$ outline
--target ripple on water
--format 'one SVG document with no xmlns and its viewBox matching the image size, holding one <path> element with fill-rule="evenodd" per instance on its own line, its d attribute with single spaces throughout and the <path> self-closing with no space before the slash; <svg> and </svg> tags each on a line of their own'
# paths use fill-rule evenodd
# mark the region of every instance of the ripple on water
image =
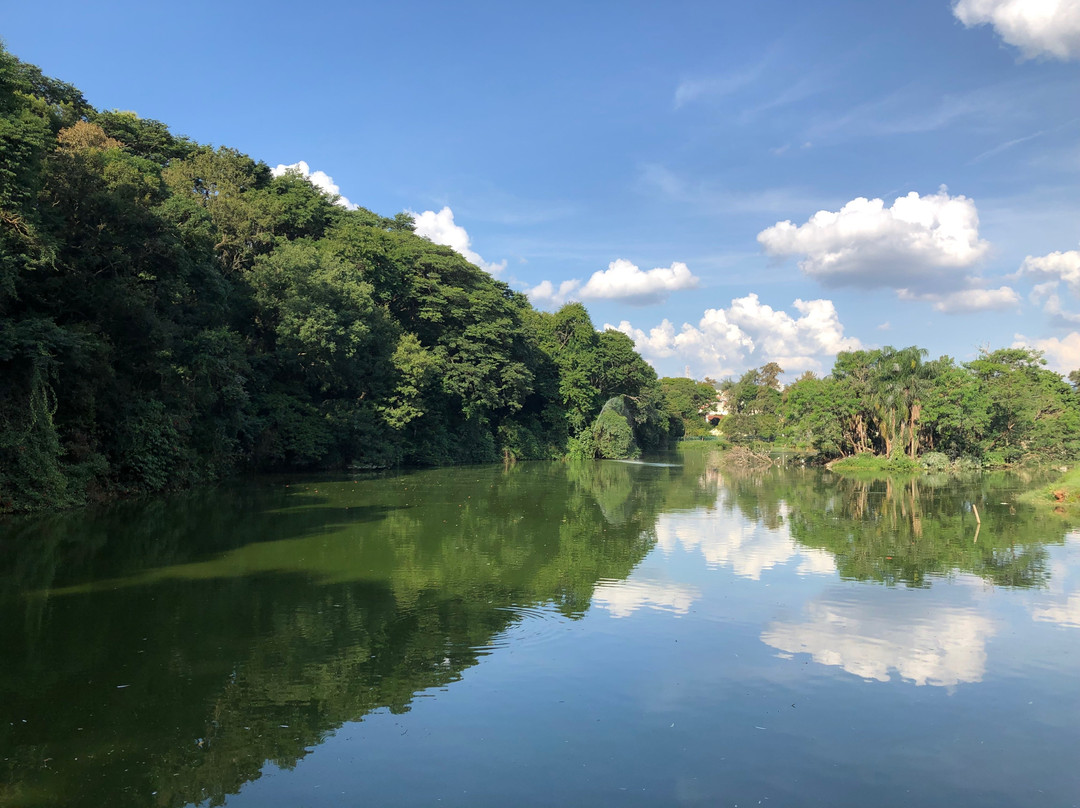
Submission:
<svg viewBox="0 0 1080 808">
<path fill-rule="evenodd" d="M 513 622 L 488 643 L 474 647 L 474 651 L 483 654 L 489 654 L 496 650 L 510 646 L 518 647 L 539 645 L 553 641 L 570 628 L 571 621 L 552 605 L 537 605 L 533 604 L 496 607 L 496 611 L 507 612 L 513 615 Z"/>
</svg>

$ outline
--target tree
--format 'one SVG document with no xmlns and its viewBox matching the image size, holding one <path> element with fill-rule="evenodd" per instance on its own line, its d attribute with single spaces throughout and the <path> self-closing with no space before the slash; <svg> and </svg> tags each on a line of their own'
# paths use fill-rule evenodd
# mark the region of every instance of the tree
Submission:
<svg viewBox="0 0 1080 808">
<path fill-rule="evenodd" d="M 680 419 L 685 434 L 701 434 L 707 431 L 707 426 L 701 411 L 716 403 L 716 389 L 712 384 L 679 377 L 667 377 L 659 379 L 664 403 L 664 409 L 674 417 Z"/>
</svg>

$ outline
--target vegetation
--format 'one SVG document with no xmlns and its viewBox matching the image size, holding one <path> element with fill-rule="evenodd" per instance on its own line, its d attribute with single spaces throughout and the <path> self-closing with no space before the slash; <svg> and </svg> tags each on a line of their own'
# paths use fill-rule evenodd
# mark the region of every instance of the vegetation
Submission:
<svg viewBox="0 0 1080 808">
<path fill-rule="evenodd" d="M 832 468 L 856 470 L 940 470 L 947 467 L 974 468 L 1026 462 L 1058 462 L 1080 453 L 1080 395 L 1058 374 L 1046 369 L 1040 352 L 1024 348 L 983 350 L 974 361 L 958 366 L 950 356 L 927 362 L 925 349 L 914 347 L 840 353 L 831 374 L 821 379 L 808 372 L 781 391 L 777 378 L 782 371 L 773 363 L 746 373 L 737 381 L 723 382 L 722 389 L 731 412 L 721 423 L 721 429 L 734 443 L 779 442 L 816 451 L 823 459 L 844 458 Z"/>
<path fill-rule="evenodd" d="M 584 307 L 574 303 L 553 314 L 536 312 L 526 299 L 452 251 L 414 235 L 409 214 L 387 218 L 363 209 L 345 210 L 295 172 L 274 177 L 267 165 L 228 147 L 212 148 L 172 134 L 164 124 L 126 112 L 94 110 L 74 86 L 49 78 L 0 49 L 0 513 L 70 506 L 98 497 L 187 486 L 241 469 L 285 470 L 434 464 L 564 456 L 609 456 L 613 445 L 652 449 L 677 436 L 679 419 L 666 412 L 658 378 L 621 332 L 597 333 Z M 610 415 L 594 427 L 603 407 L 616 398 L 632 440 Z"/>
<path fill-rule="evenodd" d="M 1077 507 L 1080 503 L 1080 466 L 1062 472 L 1061 476 L 1044 486 L 1025 493 L 1022 497 L 1023 501 L 1033 504 L 1040 505 L 1052 504 L 1060 512 L 1076 512 Z"/>
<path fill-rule="evenodd" d="M 825 551 L 832 557 L 841 578 L 912 587 L 931 587 L 933 580 L 965 571 L 999 587 L 1046 587 L 1052 570 L 1046 545 L 1064 543 L 1068 525 L 1042 510 L 1018 503 L 1018 492 L 1031 484 L 1026 474 L 1000 471 L 986 473 L 962 482 L 949 475 L 899 476 L 893 474 L 836 476 L 826 482 L 816 469 L 741 469 L 724 466 L 717 457 L 711 461 L 728 493 L 724 506 L 772 530 L 786 524 L 792 538 L 801 546 Z"/>
<path fill-rule="evenodd" d="M 614 463 L 493 465 L 466 475 L 437 470 L 270 486 L 232 485 L 71 513 L 9 518 L 10 552 L 0 557 L 0 635 L 6 662 L 0 669 L 0 697 L 10 715 L 33 718 L 0 725 L 0 806 L 156 806 L 220 805 L 271 763 L 291 768 L 332 731 L 377 711 L 408 712 L 418 693 L 451 685 L 531 614 L 530 626 L 560 633 L 589 609 L 598 581 L 624 580 L 655 544 L 655 521 L 667 510 L 708 506 L 716 491 L 682 483 L 683 470 Z"/>
<path fill-rule="evenodd" d="M 678 418 L 682 427 L 682 434 L 687 437 L 698 437 L 710 434 L 712 427 L 704 420 L 705 411 L 717 403 L 717 390 L 715 384 L 707 381 L 698 381 L 688 378 L 667 377 L 659 379 L 667 411 Z"/>
</svg>

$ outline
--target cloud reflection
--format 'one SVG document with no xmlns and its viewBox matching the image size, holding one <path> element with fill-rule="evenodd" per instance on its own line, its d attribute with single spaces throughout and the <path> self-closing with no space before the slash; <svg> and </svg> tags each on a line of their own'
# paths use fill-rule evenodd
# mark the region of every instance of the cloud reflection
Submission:
<svg viewBox="0 0 1080 808">
<path fill-rule="evenodd" d="M 1077 563 L 1060 560 L 1052 565 L 1049 593 L 1056 597 L 1056 602 L 1052 602 L 1030 607 L 1031 618 L 1038 622 L 1050 622 L 1066 628 L 1080 628 L 1080 592 L 1069 591 L 1076 588 L 1075 579 L 1070 581 L 1070 571 L 1078 568 Z M 1074 532 L 1067 537 L 1067 549 L 1074 554 L 1080 549 L 1080 533 Z"/>
<path fill-rule="evenodd" d="M 876 589 L 846 591 L 841 598 L 813 601 L 806 606 L 806 619 L 800 622 L 774 622 L 762 633 L 761 640 L 784 653 L 809 654 L 820 664 L 840 667 L 854 675 L 883 682 L 890 681 L 892 670 L 902 679 L 918 685 L 950 686 L 981 681 L 986 667 L 986 642 L 995 632 L 995 625 L 989 618 L 974 609 L 943 602 L 928 591 L 919 591 L 915 599 L 907 589 Z"/>
<path fill-rule="evenodd" d="M 644 608 L 681 615 L 686 614 L 691 606 L 701 593 L 696 587 L 678 583 L 661 581 L 603 580 L 596 585 L 592 600 L 593 604 L 610 612 L 612 616 L 618 618 L 627 617 L 640 609 Z"/>
<path fill-rule="evenodd" d="M 666 555 L 680 547 L 689 552 L 700 552 L 710 567 L 730 567 L 738 576 L 758 580 L 765 571 L 798 559 L 797 572 L 802 575 L 836 573 L 836 567 L 832 554 L 820 549 L 802 547 L 791 538 L 786 522 L 790 510 L 786 503 L 779 503 L 780 524 L 776 527 L 739 518 L 718 518 L 715 511 L 698 510 L 688 513 L 660 515 L 655 530 L 659 546 Z M 717 505 L 722 507 L 724 497 L 722 493 Z"/>
<path fill-rule="evenodd" d="M 1052 622 L 1064 627 L 1080 628 L 1080 592 L 1069 596 L 1064 602 L 1042 607 L 1032 608 L 1032 616 L 1035 621 L 1046 622 Z"/>
</svg>

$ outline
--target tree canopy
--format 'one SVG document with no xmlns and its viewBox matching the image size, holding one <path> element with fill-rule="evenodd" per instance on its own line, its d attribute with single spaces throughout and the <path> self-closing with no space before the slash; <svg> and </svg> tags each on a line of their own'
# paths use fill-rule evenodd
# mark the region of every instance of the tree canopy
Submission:
<svg viewBox="0 0 1080 808">
<path fill-rule="evenodd" d="M 656 374 L 621 332 L 597 332 L 585 308 L 573 303 L 552 314 L 535 311 L 525 297 L 458 254 L 414 234 L 411 215 L 384 217 L 366 209 L 346 210 L 295 171 L 275 176 L 266 164 L 232 148 L 201 145 L 131 111 L 95 111 L 74 86 L 47 77 L 0 48 L 0 512 L 72 505 L 100 496 L 186 486 L 237 470 L 316 469 L 466 462 L 601 454 L 593 427 L 606 402 L 618 398 L 635 447 L 651 449 L 673 437 Z"/>
</svg>

